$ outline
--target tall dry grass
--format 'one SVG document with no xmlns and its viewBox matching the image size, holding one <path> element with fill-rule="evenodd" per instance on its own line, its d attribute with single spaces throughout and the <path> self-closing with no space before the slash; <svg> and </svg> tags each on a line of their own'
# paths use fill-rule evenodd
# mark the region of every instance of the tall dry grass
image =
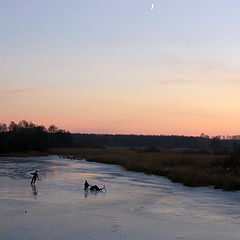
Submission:
<svg viewBox="0 0 240 240">
<path fill-rule="evenodd" d="M 117 164 L 123 167 L 127 170 L 134 171 L 143 172 L 147 174 L 153 174 L 167 177 L 174 182 L 180 182 L 187 186 L 195 187 L 200 186 L 205 186 L 223 189 L 224 190 L 240 190 L 240 169 L 233 168 L 230 158 L 225 155 L 203 154 L 187 154 L 172 152 L 138 152 L 133 150 L 121 148 L 93 149 L 68 148 L 66 149 L 53 149 L 49 152 L 71 158 L 80 159 L 86 159 L 87 161 L 91 161 L 112 164 Z"/>
</svg>

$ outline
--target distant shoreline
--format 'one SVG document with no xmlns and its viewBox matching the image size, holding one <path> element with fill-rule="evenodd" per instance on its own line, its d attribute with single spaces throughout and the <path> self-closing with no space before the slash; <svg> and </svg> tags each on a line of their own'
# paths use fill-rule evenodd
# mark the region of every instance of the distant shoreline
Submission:
<svg viewBox="0 0 240 240">
<path fill-rule="evenodd" d="M 47 152 L 31 151 L 27 152 L 18 152 L 2 153 L 1 152 L 0 157 L 35 157 L 46 156 L 51 155 Z"/>
</svg>

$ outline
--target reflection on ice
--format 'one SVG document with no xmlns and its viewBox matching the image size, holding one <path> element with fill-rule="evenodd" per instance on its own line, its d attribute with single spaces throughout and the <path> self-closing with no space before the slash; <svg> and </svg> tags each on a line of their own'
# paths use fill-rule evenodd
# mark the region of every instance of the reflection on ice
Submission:
<svg viewBox="0 0 240 240">
<path fill-rule="evenodd" d="M 33 194 L 34 197 L 37 198 L 38 193 L 37 189 L 35 185 L 31 185 Z"/>
<path fill-rule="evenodd" d="M 88 190 L 83 190 L 85 198 L 87 198 L 88 194 Z"/>
<path fill-rule="evenodd" d="M 152 240 L 195 239 L 228 240 L 239 239 L 240 207 L 240 196 L 238 192 L 226 192 L 205 188 L 190 188 L 171 182 L 163 177 L 147 176 L 141 173 L 128 172 L 117 166 L 65 159 L 53 156 L 49 157 L 29 158 L 0 158 L 0 240 L 13 240 L 21 238 L 25 240 L 36 239 L 55 239 L 59 240 L 72 239 L 92 240 L 103 239 L 127 239 Z M 83 185 L 86 179 L 91 183 L 101 186 L 106 185 L 107 191 L 95 191 L 83 190 Z M 42 181 L 38 181 L 30 188 L 30 173 L 36 169 L 39 170 Z"/>
<path fill-rule="evenodd" d="M 107 191 L 95 191 L 87 190 L 83 190 L 84 197 L 87 198 L 89 195 L 92 196 L 90 195 L 95 196 L 99 195 L 104 196 L 106 192 Z"/>
</svg>

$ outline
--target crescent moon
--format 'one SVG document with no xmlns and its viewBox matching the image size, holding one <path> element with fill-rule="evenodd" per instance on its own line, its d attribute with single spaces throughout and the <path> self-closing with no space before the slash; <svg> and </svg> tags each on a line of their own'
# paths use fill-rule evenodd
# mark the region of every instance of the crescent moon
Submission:
<svg viewBox="0 0 240 240">
<path fill-rule="evenodd" d="M 155 7 L 153 3 L 150 9 L 151 10 L 153 10 Z"/>
</svg>

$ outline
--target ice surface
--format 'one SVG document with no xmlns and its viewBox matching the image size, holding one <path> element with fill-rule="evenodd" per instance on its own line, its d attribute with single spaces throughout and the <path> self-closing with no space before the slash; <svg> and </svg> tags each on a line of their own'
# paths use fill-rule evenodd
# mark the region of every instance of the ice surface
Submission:
<svg viewBox="0 0 240 240">
<path fill-rule="evenodd" d="M 0 240 L 6 240 L 27 239 L 86 240 L 102 239 L 107 240 L 130 239 L 151 240 L 155 239 L 168 240 L 178 239 L 201 240 L 207 239 L 212 240 L 223 240 L 239 239 L 240 233 L 240 192 L 227 192 L 206 188 L 190 188 L 171 182 L 165 178 L 156 176 L 148 176 L 141 173 L 128 172 L 117 166 L 60 158 L 56 156 L 28 158 L 0 158 Z M 86 179 L 90 184 L 105 185 L 107 192 L 91 192 L 83 190 L 83 184 Z M 37 181 L 35 188 L 30 185 L 31 173 L 35 168 L 39 170 L 41 181 Z"/>
</svg>

